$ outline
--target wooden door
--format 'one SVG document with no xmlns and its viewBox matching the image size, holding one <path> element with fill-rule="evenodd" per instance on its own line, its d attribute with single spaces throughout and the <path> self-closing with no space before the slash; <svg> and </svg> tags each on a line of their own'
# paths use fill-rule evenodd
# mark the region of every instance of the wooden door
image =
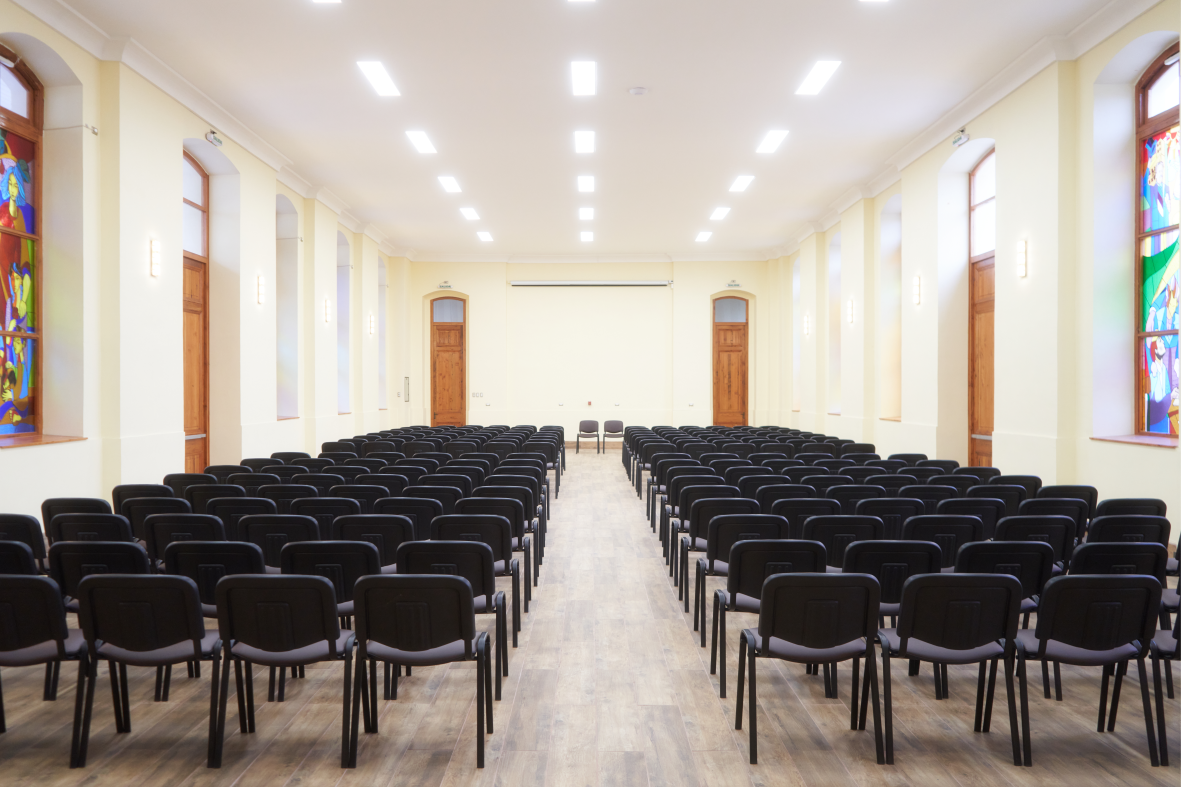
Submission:
<svg viewBox="0 0 1181 787">
<path fill-rule="evenodd" d="M 969 461 L 972 466 L 992 466 L 992 444 L 994 401 L 994 370 L 995 256 L 990 256 L 971 264 L 969 332 L 970 353 L 969 358 L 969 426 L 970 432 Z"/>
<path fill-rule="evenodd" d="M 466 304 L 460 299 L 450 298 L 440 298 L 432 302 L 431 349 L 431 386 L 432 426 L 452 425 L 461 426 L 466 424 L 465 333 Z"/>
<path fill-rule="evenodd" d="M 746 300 L 738 298 L 720 298 L 714 301 L 713 346 L 713 424 L 723 426 L 741 426 L 748 424 L 748 334 Z"/>
<path fill-rule="evenodd" d="M 205 264 L 186 256 L 183 267 L 183 332 L 185 472 L 201 473 L 208 464 L 208 371 L 207 322 L 207 273 Z"/>
</svg>

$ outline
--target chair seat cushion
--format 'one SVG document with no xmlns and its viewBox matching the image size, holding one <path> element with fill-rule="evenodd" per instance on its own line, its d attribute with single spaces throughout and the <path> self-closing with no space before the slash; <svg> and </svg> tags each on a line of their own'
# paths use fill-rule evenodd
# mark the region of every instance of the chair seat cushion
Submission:
<svg viewBox="0 0 1181 787">
<path fill-rule="evenodd" d="M 381 573 L 386 575 L 391 574 L 397 574 L 397 568 L 396 564 L 389 564 L 381 567 Z"/>
<path fill-rule="evenodd" d="M 339 616 L 352 616 L 354 613 L 354 602 L 350 600 L 348 601 L 340 602 L 337 607 Z"/>
<path fill-rule="evenodd" d="M 842 568 L 834 566 L 826 566 L 826 573 L 842 573 Z"/>
<path fill-rule="evenodd" d="M 217 618 L 217 610 L 216 605 L 202 603 L 202 616 L 208 618 Z"/>
<path fill-rule="evenodd" d="M 1137 657 L 1137 650 L 1133 645 L 1127 644 L 1113 649 L 1100 651 L 1089 650 L 1065 644 L 1051 639 L 1046 644 L 1045 659 L 1078 666 L 1100 666 L 1115 663 Z M 1041 644 L 1033 629 L 1018 630 L 1017 640 L 1024 645 L 1028 658 L 1035 658 Z"/>
<path fill-rule="evenodd" d="M 1036 612 L 1038 608 L 1038 604 L 1034 599 L 1030 598 L 1028 599 L 1022 599 L 1021 603 L 1020 612 L 1023 613 Z"/>
<path fill-rule="evenodd" d="M 707 539 L 698 537 L 696 538 L 691 538 L 687 539 L 689 549 L 692 551 L 706 551 L 708 544 Z"/>
<path fill-rule="evenodd" d="M 1178 611 L 1181 600 L 1178 589 L 1174 588 L 1165 588 L 1162 590 L 1161 603 L 1162 608 L 1171 612 Z"/>
<path fill-rule="evenodd" d="M 699 558 L 698 562 L 702 565 L 704 570 L 711 576 L 728 576 L 728 562 L 718 559 L 713 560 L 713 569 L 710 571 L 709 561 L 704 558 Z"/>
<path fill-rule="evenodd" d="M 760 610 L 760 600 L 741 593 L 731 595 L 722 590 L 724 597 L 723 601 L 728 611 L 735 612 L 755 613 L 756 615 Z"/>
<path fill-rule="evenodd" d="M 267 651 L 239 642 L 232 647 L 231 652 L 235 656 L 249 662 L 266 666 L 298 666 L 330 660 L 330 643 L 328 639 L 288 651 Z M 335 652 L 340 659 L 351 644 L 354 634 L 351 630 L 343 630 L 335 642 Z"/>
<path fill-rule="evenodd" d="M 11 667 L 29 666 L 58 660 L 59 653 L 56 641 L 52 640 L 47 641 L 23 648 L 7 651 L 0 651 L 0 666 Z M 86 644 L 82 631 L 77 629 L 67 629 L 67 636 L 64 644 L 64 648 L 67 658 L 75 658 L 82 652 L 86 650 Z"/>
<path fill-rule="evenodd" d="M 913 637 L 908 640 L 906 653 L 900 652 L 900 639 L 895 628 L 880 629 L 888 642 L 892 655 L 954 665 L 961 664 L 970 664 L 1004 656 L 1004 649 L 998 642 L 991 642 L 981 646 L 965 650 L 954 650 L 933 645 Z"/>
<path fill-rule="evenodd" d="M 105 643 L 98 647 L 97 655 L 100 659 L 111 660 L 129 665 L 147 667 L 174 664 L 193 659 L 194 649 L 191 639 L 182 642 L 149 651 L 132 651 Z M 218 632 L 212 631 L 205 634 L 200 643 L 202 657 L 209 657 L 220 644 Z"/>
<path fill-rule="evenodd" d="M 1167 573 L 1174 574 L 1178 572 L 1179 568 L 1179 563 L 1177 558 L 1168 558 L 1166 568 Z"/>
<path fill-rule="evenodd" d="M 748 641 L 753 641 L 756 649 L 765 657 L 773 657 L 798 663 L 821 663 L 841 661 L 866 654 L 866 643 L 863 637 L 850 642 L 827 648 L 809 648 L 773 637 L 769 638 L 769 642 L 765 648 L 763 638 L 758 635 L 756 629 L 745 629 Z"/>
<path fill-rule="evenodd" d="M 277 567 L 269 566 L 265 566 L 265 570 L 267 574 L 281 574 L 281 568 Z"/>
<path fill-rule="evenodd" d="M 1153 643 L 1160 654 L 1166 657 L 1169 657 L 1176 653 L 1177 641 L 1175 640 L 1171 631 L 1159 630 L 1153 638 Z"/>
<path fill-rule="evenodd" d="M 368 657 L 396 664 L 415 666 L 431 666 L 460 661 L 465 661 L 465 648 L 463 640 L 456 640 L 445 645 L 423 651 L 406 651 L 390 647 L 371 641 L 366 643 L 366 651 Z M 475 650 L 475 643 L 473 640 L 471 647 L 474 656 Z"/>
</svg>

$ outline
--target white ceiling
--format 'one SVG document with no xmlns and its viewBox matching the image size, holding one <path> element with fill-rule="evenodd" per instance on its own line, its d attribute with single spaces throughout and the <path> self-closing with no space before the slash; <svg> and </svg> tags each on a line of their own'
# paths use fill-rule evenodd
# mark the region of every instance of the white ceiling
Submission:
<svg viewBox="0 0 1181 787">
<path fill-rule="evenodd" d="M 69 0 L 69 5 L 113 37 L 132 37 L 291 160 L 295 173 L 339 196 L 361 224 L 373 224 L 396 246 L 435 258 L 534 255 L 709 255 L 746 257 L 783 244 L 806 223 L 818 220 L 841 195 L 882 175 L 888 159 L 1040 40 L 1068 34 L 1110 0 L 741 0 L 602 0 L 574 3 L 563 0 L 344 0 L 338 5 L 301 0 Z M 599 63 L 599 94 L 593 97 L 571 97 L 568 62 L 588 58 Z M 794 96 L 795 89 L 819 58 L 844 62 L 820 96 Z M 383 60 L 402 96 L 378 98 L 355 64 L 364 59 Z M 753 152 L 765 132 L 774 127 L 791 131 L 778 153 L 767 157 Z M 586 157 L 573 154 L 573 130 L 595 129 L 598 151 Z M 425 129 L 439 154 L 421 157 L 404 136 L 407 129 Z M 575 180 L 580 173 L 596 175 L 597 194 L 577 194 Z M 739 173 L 756 176 L 747 193 L 730 195 L 727 188 Z M 445 194 L 437 176 L 457 176 L 464 193 Z M 733 208 L 721 223 L 707 220 L 716 205 Z M 594 222 L 578 222 L 579 206 L 596 207 Z M 476 207 L 482 220 L 466 222 L 459 207 Z M 494 243 L 477 241 L 476 230 L 493 232 Z M 700 229 L 715 233 L 705 244 L 693 241 Z M 583 229 L 594 229 L 594 243 L 578 241 Z M 633 85 L 650 89 L 642 98 L 628 94 Z"/>
</svg>

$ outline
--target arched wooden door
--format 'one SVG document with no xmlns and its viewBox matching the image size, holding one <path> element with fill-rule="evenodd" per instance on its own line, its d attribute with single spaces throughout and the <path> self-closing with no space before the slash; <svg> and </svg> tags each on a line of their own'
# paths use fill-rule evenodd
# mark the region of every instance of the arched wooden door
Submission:
<svg viewBox="0 0 1181 787">
<path fill-rule="evenodd" d="M 723 426 L 741 426 L 748 424 L 748 302 L 745 298 L 725 297 L 713 300 L 713 424 Z"/>
<path fill-rule="evenodd" d="M 461 426 L 466 424 L 465 333 L 466 325 L 466 304 L 462 299 L 451 297 L 441 297 L 431 301 L 431 426 Z"/>
</svg>

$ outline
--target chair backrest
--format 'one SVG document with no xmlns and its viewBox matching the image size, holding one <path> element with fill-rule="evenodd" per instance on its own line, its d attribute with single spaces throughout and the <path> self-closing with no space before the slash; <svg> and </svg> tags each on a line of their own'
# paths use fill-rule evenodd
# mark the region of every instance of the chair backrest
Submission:
<svg viewBox="0 0 1181 787">
<path fill-rule="evenodd" d="M 487 514 L 501 516 L 509 520 L 512 525 L 514 538 L 522 538 L 525 534 L 526 513 L 522 499 L 511 497 L 479 497 L 466 498 L 457 502 L 455 508 L 455 514 L 459 515 L 478 514 Z M 506 489 L 498 486 L 494 489 Z"/>
<path fill-rule="evenodd" d="M 276 485 L 268 485 L 260 487 L 257 491 L 258 496 L 275 502 L 279 514 L 290 514 L 292 501 L 303 498 L 314 498 L 320 496 L 315 486 L 287 483 Z"/>
<path fill-rule="evenodd" d="M 727 559 L 734 544 L 740 541 L 766 540 L 783 538 L 789 526 L 785 517 L 757 513 L 721 514 L 711 517 L 708 521 L 706 556 L 710 571 L 714 570 L 714 561 Z"/>
<path fill-rule="evenodd" d="M 711 498 L 738 498 L 740 493 L 737 487 L 730 486 L 723 484 L 699 484 L 697 485 L 683 486 L 679 493 L 677 502 L 680 520 L 685 523 L 689 523 L 693 505 L 696 501 Z M 757 513 L 757 502 L 751 501 L 755 507 Z M 700 532 L 704 535 L 704 529 Z"/>
<path fill-rule="evenodd" d="M 440 501 L 427 497 L 414 497 L 405 496 L 384 498 L 374 505 L 374 513 L 405 516 L 414 524 L 416 539 L 423 540 L 429 538 L 433 519 L 444 514 L 444 507 Z"/>
<path fill-rule="evenodd" d="M 384 460 L 373 456 L 367 456 L 367 457 L 347 459 L 343 465 L 347 467 L 361 467 L 365 468 L 370 472 L 379 472 L 388 465 Z"/>
<path fill-rule="evenodd" d="M 438 501 L 442 506 L 444 515 L 454 513 L 454 506 L 457 501 L 463 498 L 463 491 L 457 487 L 447 486 L 417 485 L 409 487 L 405 490 L 405 495 L 409 497 L 427 498 Z"/>
<path fill-rule="evenodd" d="M 486 514 L 453 514 L 436 517 L 431 524 L 431 541 L 472 541 L 486 544 L 491 547 L 494 561 L 507 561 L 511 559 L 511 550 L 512 526 L 509 520 L 502 516 Z"/>
<path fill-rule="evenodd" d="M 758 631 L 765 642 L 773 637 L 800 647 L 821 650 L 829 650 L 864 638 L 871 648 L 877 631 L 880 599 L 880 588 L 877 578 L 867 574 L 788 573 L 769 576 L 762 587 Z"/>
<path fill-rule="evenodd" d="M 967 494 L 967 498 L 980 498 L 997 499 L 1005 502 L 1005 516 L 1014 516 L 1018 514 L 1020 503 L 1029 496 L 1025 487 L 1019 485 L 999 484 L 986 483 L 982 485 L 970 487 Z"/>
<path fill-rule="evenodd" d="M 302 575 L 235 575 L 226 577 L 218 583 L 216 597 L 220 635 L 223 641 L 231 641 L 269 653 L 283 653 L 325 642 L 329 659 L 336 659 L 340 631 L 335 589 L 330 581 L 323 577 Z"/>
<path fill-rule="evenodd" d="M 451 487 L 461 490 L 461 497 L 469 497 L 475 485 L 468 476 L 457 473 L 448 473 L 440 472 L 423 476 L 419 481 L 419 485 L 424 486 Z"/>
<path fill-rule="evenodd" d="M 886 490 L 882 487 L 876 485 L 854 484 L 834 486 L 826 491 L 825 496 L 840 503 L 842 514 L 854 514 L 860 501 L 870 499 L 880 499 L 885 497 Z"/>
<path fill-rule="evenodd" d="M 450 540 L 446 541 L 419 541 L 403 543 L 397 551 L 396 563 L 398 575 L 438 575 L 462 577 L 469 583 L 474 596 L 485 596 L 485 611 L 493 611 L 493 598 L 497 592 L 493 550 L 488 544 L 471 541 Z"/>
<path fill-rule="evenodd" d="M 1028 599 L 1040 593 L 1045 584 L 1053 575 L 1054 557 L 1053 548 L 1048 544 L 1032 541 L 980 541 L 962 545 L 955 556 L 955 572 L 973 574 L 1005 574 L 1017 578 L 1022 586 L 1023 598 Z"/>
<path fill-rule="evenodd" d="M 295 475 L 290 479 L 291 483 L 316 487 L 319 497 L 328 496 L 330 488 L 347 483 L 344 476 L 329 472 L 308 472 Z"/>
<path fill-rule="evenodd" d="M 270 454 L 272 459 L 280 460 L 284 463 L 291 463 L 293 460 L 301 458 L 310 458 L 309 454 L 305 452 L 293 451 L 282 451 Z"/>
<path fill-rule="evenodd" d="M 372 473 L 359 475 L 355 480 L 357 484 L 373 486 L 379 486 L 385 489 L 384 497 L 392 497 L 401 496 L 409 484 L 409 480 L 406 476 L 387 472 L 381 473 Z"/>
<path fill-rule="evenodd" d="M 817 460 L 812 463 L 812 466 L 819 467 L 823 467 L 829 470 L 831 474 L 841 474 L 847 468 L 852 468 L 857 466 L 855 462 L 850 459 L 835 458 Z"/>
<path fill-rule="evenodd" d="M 957 460 L 943 459 L 926 459 L 920 460 L 916 463 L 916 467 L 931 467 L 939 469 L 944 474 L 950 474 L 960 466 Z"/>
<path fill-rule="evenodd" d="M 965 515 L 974 516 L 980 519 L 983 526 L 983 530 L 981 540 L 991 540 L 994 536 L 996 523 L 1007 514 L 1004 501 L 998 499 L 988 498 L 961 497 L 944 500 L 939 502 L 936 507 L 936 513 L 940 515 Z"/>
<path fill-rule="evenodd" d="M 425 575 L 385 575 L 365 578 L 359 581 L 355 591 L 355 626 L 360 649 L 359 658 L 364 658 L 369 642 L 402 651 L 418 652 L 439 648 L 457 641 L 464 642 L 464 658 L 470 661 L 476 630 L 473 591 L 469 581 L 459 576 Z"/>
<path fill-rule="evenodd" d="M 902 652 L 906 652 L 909 639 L 914 638 L 933 646 L 953 650 L 971 650 L 1002 639 L 1011 643 L 1016 636 L 1023 590 L 1016 577 L 998 574 L 980 574 L 932 573 L 910 577 L 903 586 L 897 630 Z"/>
<path fill-rule="evenodd" d="M 280 485 L 282 481 L 281 477 L 268 473 L 257 472 L 253 473 L 246 473 L 236 474 L 229 477 L 228 482 L 242 487 L 246 490 L 247 496 L 253 497 L 257 497 L 258 489 L 267 485 Z"/>
<path fill-rule="evenodd" d="M 319 473 L 330 472 L 329 468 L 335 466 L 336 462 L 333 458 L 327 457 L 321 457 L 319 458 L 305 458 L 295 459 L 290 463 L 294 466 L 298 466 L 306 468 L 309 473 Z"/>
<path fill-rule="evenodd" d="M 597 435 L 599 428 L 599 422 L 594 420 L 582 420 L 579 424 L 579 435 Z"/>
<path fill-rule="evenodd" d="M 338 441 L 328 441 L 321 444 L 321 451 L 325 453 L 347 452 L 356 455 L 358 451 L 357 447 L 350 442 Z"/>
<path fill-rule="evenodd" d="M 764 581 L 775 574 L 824 572 L 826 564 L 826 551 L 823 544 L 813 541 L 778 539 L 741 540 L 732 546 L 729 554 L 727 580 L 727 591 L 732 598 L 740 594 L 755 599 L 760 599 Z"/>
<path fill-rule="evenodd" d="M 946 474 L 942 469 L 934 467 L 926 467 L 915 466 L 908 467 L 902 472 L 913 477 L 917 478 L 920 484 L 929 484 L 932 479 Z"/>
<path fill-rule="evenodd" d="M 146 574 L 150 572 L 149 557 L 143 546 L 133 542 L 75 542 L 66 541 L 53 544 L 48 551 L 50 574 L 65 596 L 75 596 L 78 585 L 84 577 L 93 574 Z"/>
<path fill-rule="evenodd" d="M 1092 521 L 1087 534 L 1087 542 L 1153 542 L 1165 545 L 1170 544 L 1171 528 L 1169 520 L 1163 516 L 1134 514 L 1096 516 Z"/>
<path fill-rule="evenodd" d="M 1072 498 L 1082 500 L 1087 503 L 1087 519 L 1092 518 L 1095 514 L 1098 503 L 1098 492 L 1095 487 L 1086 485 L 1050 485 L 1041 487 L 1037 493 L 1037 498 Z"/>
<path fill-rule="evenodd" d="M 1040 497 L 1026 499 L 1019 504 L 1018 515 L 1061 515 L 1070 517 L 1075 522 L 1075 531 L 1074 536 L 1076 540 L 1081 539 L 1085 533 L 1088 520 L 1088 509 L 1086 501 L 1078 498 L 1061 498 Z"/>
<path fill-rule="evenodd" d="M 56 582 L 50 578 L 36 575 L 18 575 L 5 573 L 0 575 L 0 608 L 5 610 L 5 624 L 0 627 L 0 654 L 23 650 L 52 641 L 57 647 L 46 655 L 45 661 L 66 658 L 65 642 L 69 634 L 61 592 Z"/>
<path fill-rule="evenodd" d="M 10 574 L 15 575 L 41 575 L 38 567 L 32 550 L 27 544 L 20 541 L 10 541 L 0 539 L 0 575 Z"/>
<path fill-rule="evenodd" d="M 829 490 L 835 487 L 845 485 L 855 485 L 855 481 L 852 477 L 841 475 L 815 475 L 803 478 L 800 483 L 811 486 L 816 489 L 818 494 L 827 496 Z"/>
<path fill-rule="evenodd" d="M 371 543 L 378 550 L 380 565 L 385 566 L 395 565 L 397 549 L 403 543 L 417 540 L 414 523 L 407 516 L 391 514 L 354 514 L 335 518 L 328 532 L 330 539 L 342 541 L 359 541 Z"/>
<path fill-rule="evenodd" d="M 173 490 L 175 497 L 185 497 L 184 492 L 189 486 L 207 484 L 213 484 L 218 483 L 217 478 L 212 475 L 201 473 L 173 473 L 165 476 L 163 480 L 165 485 L 169 486 Z"/>
<path fill-rule="evenodd" d="M 816 493 L 812 487 L 796 484 L 781 483 L 786 479 L 779 478 L 780 483 L 768 485 L 759 485 L 753 495 L 758 502 L 762 513 L 771 513 L 775 503 L 781 500 L 809 498 L 813 498 Z M 744 497 L 751 497 L 744 488 L 740 486 L 740 490 Z"/>
<path fill-rule="evenodd" d="M 1163 517 L 1167 515 L 1167 506 L 1163 500 L 1148 498 L 1118 498 L 1103 500 L 1097 504 L 1094 517 L 1114 515 L 1151 515 Z"/>
<path fill-rule="evenodd" d="M 726 472 L 734 468 L 753 467 L 753 464 L 747 459 L 732 457 L 711 460 L 705 464 L 716 474 L 722 476 L 724 480 Z"/>
<path fill-rule="evenodd" d="M 332 487 L 330 494 L 333 498 L 346 499 L 356 502 L 360 508 L 359 513 L 366 514 L 374 513 L 373 507 L 376 502 L 390 496 L 389 491 L 386 487 L 378 485 L 356 484 L 346 484 Z"/>
<path fill-rule="evenodd" d="M 316 520 L 321 534 L 328 533 L 333 522 L 337 517 L 361 514 L 362 510 L 361 504 L 356 500 L 339 497 L 317 497 L 313 498 L 304 498 L 293 500 L 290 505 L 290 514 L 311 517 Z"/>
<path fill-rule="evenodd" d="M 874 444 L 870 443 L 862 443 L 852 442 L 841 446 L 839 452 L 839 456 L 845 456 L 849 454 L 876 454 L 876 448 Z"/>
<path fill-rule="evenodd" d="M 490 470 L 485 467 L 480 467 L 457 464 L 452 464 L 465 461 L 461 459 L 455 459 L 440 468 L 440 474 L 447 475 L 458 475 L 466 477 L 473 488 L 482 485 L 486 477 L 490 474 Z M 524 462 L 529 460 L 518 460 L 508 459 L 505 463 Z M 544 469 L 542 473 L 544 476 Z"/>
<path fill-rule="evenodd" d="M 95 657 L 103 655 L 96 647 L 108 646 L 133 654 L 142 654 L 162 664 L 183 660 L 188 654 L 198 660 L 202 654 L 202 642 L 206 633 L 198 589 L 194 581 L 185 576 L 165 575 L 91 575 L 83 579 L 78 586 L 79 623 Z"/>
<path fill-rule="evenodd" d="M 727 484 L 737 486 L 739 485 L 739 481 L 746 477 L 755 476 L 772 476 L 776 475 L 770 469 L 761 466 L 748 464 L 741 466 L 731 467 L 722 473 L 724 479 Z"/>
<path fill-rule="evenodd" d="M 303 475 L 308 473 L 308 469 L 304 467 L 295 465 L 273 465 L 265 468 L 260 472 L 276 476 L 280 479 L 280 483 L 286 484 L 293 483 L 292 479 L 298 475 Z M 333 467 L 339 467 L 338 464 Z"/>
<path fill-rule="evenodd" d="M 841 571 L 847 574 L 869 574 L 876 578 L 880 586 L 881 601 L 885 603 L 899 603 L 906 580 L 915 575 L 939 572 L 943 559 L 942 551 L 936 543 L 920 540 L 885 540 L 881 541 L 860 541 L 849 544 L 845 550 Z"/>
<path fill-rule="evenodd" d="M 262 550 L 255 544 L 231 541 L 213 542 L 183 541 L 173 541 L 164 548 L 164 573 L 189 577 L 197 584 L 202 604 L 213 605 L 216 601 L 216 585 L 223 576 L 239 574 L 266 574 Z"/>
<path fill-rule="evenodd" d="M 995 541 L 1041 541 L 1049 544 L 1054 548 L 1056 562 L 1069 561 L 1074 545 L 1075 522 L 1069 517 L 1056 515 L 1007 516 L 998 522 L 995 534 Z"/>
<path fill-rule="evenodd" d="M 243 540 L 257 545 L 262 549 L 267 566 L 278 568 L 280 564 L 280 554 L 283 546 L 288 543 L 302 541 L 319 541 L 321 536 L 318 523 L 313 517 L 289 514 L 253 515 L 242 517 L 239 521 L 239 531 Z"/>
<path fill-rule="evenodd" d="M 787 486 L 783 483 L 785 479 L 780 475 L 774 472 L 763 475 L 749 475 L 742 478 L 738 481 L 737 485 L 743 497 L 758 499 L 758 494 L 761 489 L 768 487 L 776 487 Z M 814 494 L 813 490 L 807 489 L 808 495 Z"/>
<path fill-rule="evenodd" d="M 622 436 L 624 428 L 623 420 L 609 420 L 604 423 L 604 435 L 616 436 L 617 435 Z"/>
<path fill-rule="evenodd" d="M 235 541 L 242 540 L 239 530 L 238 523 L 243 516 L 273 514 L 279 513 L 274 500 L 258 497 L 215 498 L 207 502 L 206 507 L 207 513 L 220 519 L 224 525 L 226 538 Z"/>
<path fill-rule="evenodd" d="M 1040 477 L 1029 475 L 1009 475 L 1003 474 L 989 479 L 988 484 L 1016 485 L 1023 487 L 1026 491 L 1026 498 L 1031 498 L 1036 496 L 1042 485 Z"/>
<path fill-rule="evenodd" d="M 1168 550 L 1160 543 L 1088 542 L 1077 547 L 1072 555 L 1069 574 L 1116 574 L 1147 575 L 1156 577 L 1162 586 L 1166 587 L 1166 573 L 1168 561 Z"/>
<path fill-rule="evenodd" d="M 116 514 L 104 513 L 102 514 L 58 514 L 50 521 L 48 535 L 51 543 L 62 541 L 133 541 L 134 537 L 130 523 L 124 516 Z"/>
<path fill-rule="evenodd" d="M 925 514 L 925 505 L 924 501 L 912 498 L 888 497 L 879 497 L 859 500 L 856 505 L 854 513 L 858 515 L 874 516 L 882 520 L 884 529 L 882 538 L 891 539 L 898 539 L 902 537 L 902 529 L 904 524 L 909 518 Z"/>
<path fill-rule="evenodd" d="M 839 568 L 843 563 L 845 548 L 851 543 L 868 540 L 879 540 L 883 538 L 884 524 L 879 518 L 871 516 L 843 515 L 830 515 L 812 516 L 805 520 L 803 526 L 803 539 L 818 541 L 825 545 L 830 566 Z"/>
<path fill-rule="evenodd" d="M 687 513 L 683 518 L 688 524 L 689 539 L 706 538 L 710 530 L 709 524 L 713 518 L 726 515 L 744 515 L 759 514 L 760 510 L 756 500 L 727 495 L 722 497 L 689 497 L 692 501 L 689 505 Z M 769 536 L 759 535 L 755 538 L 764 538 Z"/>
<path fill-rule="evenodd" d="M 126 514 L 123 510 L 123 503 L 129 499 L 142 498 L 170 498 L 174 496 L 172 488 L 161 484 L 122 484 L 114 487 L 112 491 L 112 504 L 114 513 Z"/>
<path fill-rule="evenodd" d="M 888 459 L 900 461 L 904 462 L 907 466 L 912 467 L 917 466 L 918 462 L 927 460 L 927 455 L 919 453 L 896 453 L 888 456 Z"/>
<path fill-rule="evenodd" d="M 957 489 L 957 497 L 963 497 L 971 487 L 979 485 L 980 481 L 976 478 L 971 476 L 948 474 L 934 476 L 926 482 L 931 485 L 949 486 Z"/>
<path fill-rule="evenodd" d="M 940 501 L 957 497 L 959 494 L 955 487 L 919 483 L 921 484 L 902 487 L 898 492 L 898 496 L 922 500 L 927 514 L 934 514 Z"/>
<path fill-rule="evenodd" d="M 902 537 L 906 540 L 925 541 L 937 544 L 942 552 L 942 568 L 951 568 L 955 565 L 956 555 L 962 545 L 972 542 L 984 540 L 983 531 L 983 524 L 979 518 L 969 515 L 937 515 L 922 515 L 909 518 L 903 526 Z"/>
<path fill-rule="evenodd" d="M 364 444 L 361 450 L 363 456 L 369 456 L 373 454 L 387 452 L 397 452 L 397 444 L 386 440 L 375 440 Z"/>
<path fill-rule="evenodd" d="M 226 540 L 224 524 L 218 517 L 206 514 L 156 514 L 148 517 L 144 523 L 147 536 L 146 547 L 150 558 L 155 561 L 163 560 L 166 546 L 175 541 L 196 541 L 209 542 Z"/>
<path fill-rule="evenodd" d="M 883 474 L 895 474 L 908 466 L 906 462 L 895 459 L 876 459 L 866 462 L 866 466 L 881 468 Z"/>
<path fill-rule="evenodd" d="M 216 483 L 214 484 L 200 484 L 188 486 L 184 492 L 184 498 L 189 501 L 193 508 L 194 513 L 201 514 L 207 513 L 207 502 L 213 499 L 238 497 L 243 498 L 248 496 L 244 487 L 230 484 Z"/>
<path fill-rule="evenodd" d="M 877 474 L 866 477 L 864 483 L 883 487 L 886 491 L 886 497 L 897 497 L 901 489 L 910 486 L 918 484 L 918 479 L 913 476 L 908 475 L 890 474 Z"/>
<path fill-rule="evenodd" d="M 1070 575 L 1056 577 L 1047 582 L 1040 597 L 1035 636 L 1040 640 L 1037 654 L 1030 654 L 1030 658 L 1043 659 L 1049 640 L 1089 651 L 1109 651 L 1130 644 L 1136 644 L 1140 656 L 1146 655 L 1156 628 L 1162 590 L 1160 583 L 1155 577 L 1146 575 Z"/>
<path fill-rule="evenodd" d="M 366 541 L 319 541 L 315 542 L 293 542 L 285 544 L 280 551 L 280 568 L 282 574 L 322 576 L 332 582 L 338 604 L 352 600 L 354 586 L 360 577 L 381 573 L 380 555 L 375 545 Z"/>
<path fill-rule="evenodd" d="M 48 498 L 41 505 L 42 520 L 48 531 L 49 524 L 56 515 L 66 513 L 112 513 L 111 505 L 101 498 Z"/>
<path fill-rule="evenodd" d="M 810 498 L 790 498 L 777 500 L 772 504 L 770 514 L 786 517 L 789 523 L 789 536 L 794 539 L 803 539 L 804 524 L 807 519 L 814 516 L 827 516 L 840 514 L 840 502 L 826 498 Z"/>
<path fill-rule="evenodd" d="M 146 541 L 147 537 L 145 521 L 147 517 L 156 514 L 185 514 L 192 513 L 192 506 L 186 499 L 174 497 L 147 497 L 145 498 L 129 498 L 122 503 L 121 512 L 130 522 L 133 534 L 138 539 Z"/>
<path fill-rule="evenodd" d="M 252 472 L 251 468 L 241 465 L 211 465 L 204 469 L 204 474 L 213 475 L 217 479 L 218 483 L 228 483 L 228 479 L 230 475 Z"/>
<path fill-rule="evenodd" d="M 29 547 L 35 560 L 44 560 L 47 556 L 44 536 L 40 524 L 35 517 L 30 515 L 14 514 L 0 514 L 0 540 L 19 542 Z"/>
</svg>

